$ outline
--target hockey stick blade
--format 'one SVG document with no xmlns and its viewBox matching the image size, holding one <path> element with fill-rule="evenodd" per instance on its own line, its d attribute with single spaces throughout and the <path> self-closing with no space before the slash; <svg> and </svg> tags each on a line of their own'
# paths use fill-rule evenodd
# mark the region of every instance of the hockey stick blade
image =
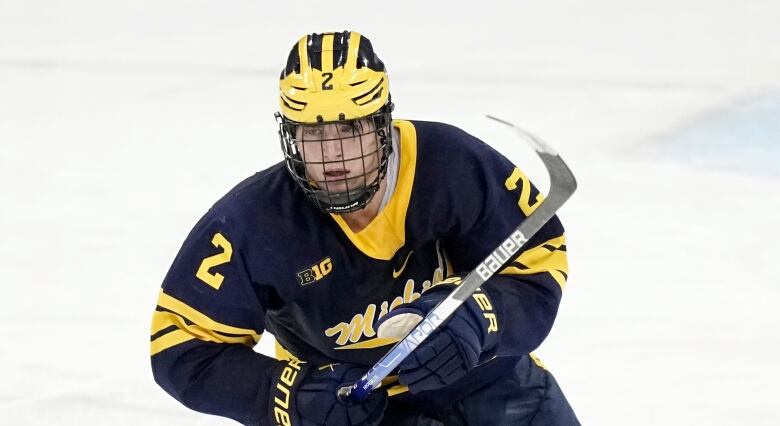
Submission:
<svg viewBox="0 0 780 426">
<path fill-rule="evenodd" d="M 538 232 L 576 190 L 577 183 L 570 169 L 554 149 L 541 139 L 511 123 L 489 115 L 487 117 L 510 127 L 533 148 L 544 164 L 550 177 L 550 189 L 544 200 L 508 237 L 465 277 L 457 288 L 427 314 L 428 315 L 352 386 L 345 386 L 339 389 L 337 395 L 340 400 L 347 403 L 357 403 L 366 399 L 371 391 L 377 387 L 411 352 L 431 334 L 486 281 L 511 261 L 529 239 Z"/>
</svg>

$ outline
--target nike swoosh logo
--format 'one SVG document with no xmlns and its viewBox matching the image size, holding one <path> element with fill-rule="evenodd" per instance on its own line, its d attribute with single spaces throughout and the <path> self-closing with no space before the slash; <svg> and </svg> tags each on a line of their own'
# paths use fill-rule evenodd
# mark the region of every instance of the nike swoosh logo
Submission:
<svg viewBox="0 0 780 426">
<path fill-rule="evenodd" d="M 413 249 L 412 251 L 410 251 L 400 269 L 400 270 L 397 271 L 394 269 L 392 274 L 394 279 L 399 277 L 406 267 L 409 259 L 413 253 Z"/>
</svg>

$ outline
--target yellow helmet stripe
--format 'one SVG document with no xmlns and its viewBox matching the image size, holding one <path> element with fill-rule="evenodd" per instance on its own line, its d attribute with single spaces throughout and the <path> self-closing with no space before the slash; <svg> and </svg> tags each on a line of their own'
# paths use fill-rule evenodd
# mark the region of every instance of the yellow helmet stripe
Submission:
<svg viewBox="0 0 780 426">
<path fill-rule="evenodd" d="M 329 72 L 333 71 L 333 52 L 334 34 L 330 33 L 324 35 L 322 41 L 322 60 L 321 58 L 322 70 L 324 72 Z"/>
<path fill-rule="evenodd" d="M 309 62 L 307 50 L 308 50 L 308 37 L 304 36 L 299 40 L 298 45 L 298 53 L 300 64 L 300 70 L 302 75 L 306 78 L 308 77 Z"/>
<path fill-rule="evenodd" d="M 359 46 L 361 37 L 359 33 L 353 31 L 350 34 L 349 47 L 347 59 L 345 66 L 345 72 L 350 73 L 354 72 L 356 68 L 358 55 Z"/>
</svg>

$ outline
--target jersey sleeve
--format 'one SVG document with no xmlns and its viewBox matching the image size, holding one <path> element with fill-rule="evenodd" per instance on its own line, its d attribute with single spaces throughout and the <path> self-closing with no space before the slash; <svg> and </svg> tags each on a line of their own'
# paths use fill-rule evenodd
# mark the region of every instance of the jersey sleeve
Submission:
<svg viewBox="0 0 780 426">
<path fill-rule="evenodd" d="M 184 243 L 163 282 L 153 316 L 151 331 L 151 361 L 154 378 L 163 389 L 186 406 L 197 411 L 228 417 L 243 423 L 256 423 L 265 418 L 272 372 L 279 362 L 256 352 L 251 348 L 257 344 L 264 329 L 264 310 L 265 302 L 250 278 L 243 260 L 242 234 L 231 228 L 228 218 L 212 211 L 197 224 Z"/>
<path fill-rule="evenodd" d="M 448 177 L 449 197 L 452 203 L 450 228 L 445 239 L 445 247 L 456 272 L 465 274 L 476 267 L 538 207 L 544 197 L 523 172 L 503 156 L 487 145 L 462 131 L 458 131 L 450 140 L 458 140 L 464 149 L 450 151 Z M 564 230 L 557 216 L 553 216 L 524 246 L 520 253 L 482 286 L 494 306 L 498 322 L 499 343 L 493 356 L 517 356 L 528 353 L 538 347 L 547 336 L 554 322 L 568 274 L 568 268 Z"/>
</svg>

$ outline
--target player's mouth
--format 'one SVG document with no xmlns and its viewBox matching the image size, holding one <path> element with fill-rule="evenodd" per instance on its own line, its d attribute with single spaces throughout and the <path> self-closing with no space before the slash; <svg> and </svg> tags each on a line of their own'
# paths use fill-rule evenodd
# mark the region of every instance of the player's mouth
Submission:
<svg viewBox="0 0 780 426">
<path fill-rule="evenodd" d="M 324 174 L 326 178 L 326 180 L 342 180 L 346 178 L 348 176 L 349 172 L 350 171 L 342 169 L 339 169 L 335 170 L 330 170 L 325 172 Z"/>
</svg>

